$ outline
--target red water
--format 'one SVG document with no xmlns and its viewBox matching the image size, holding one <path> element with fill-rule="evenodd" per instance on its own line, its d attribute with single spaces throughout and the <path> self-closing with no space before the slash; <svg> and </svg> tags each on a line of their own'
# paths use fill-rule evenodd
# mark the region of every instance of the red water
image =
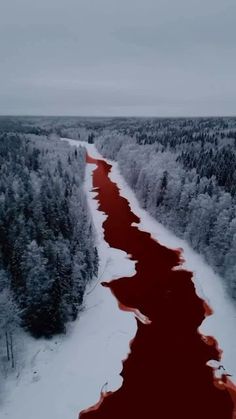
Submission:
<svg viewBox="0 0 236 419">
<path fill-rule="evenodd" d="M 221 381 L 214 379 L 213 369 L 205 364 L 211 359 L 220 360 L 220 352 L 214 339 L 210 337 L 203 338 L 197 331 L 205 316 L 211 314 L 211 310 L 196 294 L 192 279 L 192 273 L 185 270 L 171 270 L 181 262 L 181 252 L 168 249 L 152 239 L 149 233 L 143 232 L 130 224 L 139 222 L 139 218 L 133 214 L 126 199 L 120 196 L 118 186 L 107 177 L 111 167 L 103 160 L 95 160 L 87 156 L 87 163 L 95 163 L 97 167 L 93 174 L 93 185 L 98 194 L 99 209 L 109 215 L 103 224 L 105 239 L 111 247 L 118 248 L 133 256 L 130 258 L 136 261 L 136 274 L 131 278 L 121 278 L 105 284 L 117 298 L 121 309 L 136 309 L 152 321 L 138 321 L 137 334 L 131 344 L 131 353 L 123 363 L 123 386 L 114 393 L 101 393 L 101 399 L 96 405 L 80 414 L 80 419 L 137 419 L 141 418 L 180 419 L 232 419 L 234 407 L 233 400 L 235 388 L 224 375 Z"/>
</svg>

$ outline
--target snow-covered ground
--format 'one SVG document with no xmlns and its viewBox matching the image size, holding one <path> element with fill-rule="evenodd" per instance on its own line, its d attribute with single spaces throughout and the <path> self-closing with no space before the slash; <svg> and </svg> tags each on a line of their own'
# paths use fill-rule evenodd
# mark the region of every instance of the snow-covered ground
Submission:
<svg viewBox="0 0 236 419">
<path fill-rule="evenodd" d="M 119 375 L 122 369 L 122 361 L 129 352 L 129 342 L 135 335 L 137 327 L 134 313 L 120 311 L 117 304 L 109 289 L 101 286 L 100 282 L 124 276 L 132 276 L 135 271 L 134 262 L 130 261 L 125 252 L 110 248 L 103 239 L 102 224 L 106 216 L 97 210 L 97 203 L 93 198 L 95 194 L 91 191 L 93 165 L 88 165 L 86 171 L 85 188 L 97 233 L 97 242 L 100 260 L 100 265 L 98 281 L 90 285 L 85 298 L 85 308 L 79 319 L 69 325 L 67 336 L 54 337 L 51 341 L 43 339 L 35 340 L 27 335 L 24 336 L 24 352 L 15 374 L 8 377 L 0 399 L 0 418 L 17 419 L 76 419 L 80 411 L 94 404 L 99 400 L 102 387 L 107 383 L 106 390 L 114 390 L 122 385 L 122 379 Z M 221 362 L 229 373 L 233 375 L 234 383 L 236 379 L 236 311 L 224 292 L 221 280 L 185 242 L 177 238 L 142 209 L 133 193 L 120 173 L 116 162 L 110 162 L 113 166 L 110 175 L 111 179 L 119 185 L 121 195 L 127 198 L 133 212 L 141 218 L 139 228 L 150 232 L 155 239 L 170 248 L 183 248 L 184 267 L 194 272 L 194 281 L 197 293 L 215 310 L 213 315 L 206 318 L 200 328 L 202 334 L 215 336 L 223 353 Z M 80 144 L 86 146 L 90 155 L 95 158 L 102 158 L 93 144 L 84 143 Z M 78 146 L 80 142 L 72 140 L 67 140 L 72 145 Z"/>
<path fill-rule="evenodd" d="M 80 411 L 94 404 L 99 400 L 102 387 L 106 384 L 105 390 L 115 390 L 121 386 L 122 380 L 120 373 L 122 369 L 122 360 L 126 358 L 130 350 L 129 343 L 136 333 L 137 324 L 133 313 L 124 312 L 119 309 L 116 301 L 109 289 L 101 286 L 99 282 L 106 281 L 124 276 L 132 276 L 135 272 L 134 262 L 130 261 L 125 252 L 110 248 L 103 239 L 103 233 L 102 224 L 105 218 L 104 214 L 97 210 L 97 202 L 93 198 L 95 194 L 90 191 L 92 187 L 92 176 L 93 165 L 87 165 L 85 184 L 85 188 L 97 233 L 97 243 L 100 261 L 99 275 L 97 282 L 91 283 L 85 297 L 85 307 L 78 320 L 69 325 L 67 335 L 56 337 L 51 340 L 40 339 L 36 340 L 27 335 L 23 336 L 21 340 L 24 344 L 21 357 L 18 362 L 16 371 L 7 378 L 5 387 L 1 385 L 0 418 L 17 419 L 77 419 Z"/>
<path fill-rule="evenodd" d="M 184 261 L 181 266 L 194 273 L 193 278 L 197 294 L 210 306 L 214 313 L 206 318 L 203 322 L 199 330 L 201 334 L 208 336 L 214 336 L 218 342 L 220 348 L 223 352 L 220 364 L 224 366 L 226 372 L 232 375 L 232 379 L 236 384 L 236 309 L 232 302 L 227 295 L 223 286 L 223 281 L 205 262 L 202 257 L 192 250 L 185 241 L 178 238 L 159 223 L 151 216 L 146 211 L 141 208 L 135 195 L 124 179 L 119 170 L 117 162 L 107 160 L 112 166 L 110 177 L 119 187 L 121 195 L 127 199 L 133 212 L 139 217 L 141 221 L 138 227 L 141 230 L 149 232 L 158 241 L 169 248 L 182 248 Z M 99 158 L 103 158 L 94 145 L 82 142 L 81 145 L 86 145 L 88 152 L 92 157 Z M 217 363 L 209 363 L 213 366 L 217 367 Z M 76 143 L 72 140 L 71 144 Z"/>
</svg>

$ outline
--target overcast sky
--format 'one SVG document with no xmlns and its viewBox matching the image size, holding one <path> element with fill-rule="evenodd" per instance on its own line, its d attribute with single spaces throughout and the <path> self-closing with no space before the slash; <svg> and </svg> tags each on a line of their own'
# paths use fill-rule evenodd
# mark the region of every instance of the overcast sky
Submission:
<svg viewBox="0 0 236 419">
<path fill-rule="evenodd" d="M 236 115 L 236 0 L 0 0 L 0 114 L 87 115 L 131 115 L 170 116 L 193 115 Z"/>
</svg>

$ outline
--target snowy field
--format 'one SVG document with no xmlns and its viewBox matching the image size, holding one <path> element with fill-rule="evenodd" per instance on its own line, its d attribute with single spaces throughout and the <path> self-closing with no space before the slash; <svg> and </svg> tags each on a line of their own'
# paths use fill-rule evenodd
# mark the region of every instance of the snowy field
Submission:
<svg viewBox="0 0 236 419">
<path fill-rule="evenodd" d="M 119 250 L 111 248 L 104 242 L 102 224 L 106 216 L 97 210 L 97 202 L 93 198 L 95 194 L 90 191 L 92 187 L 92 171 L 95 166 L 87 165 L 86 173 L 85 188 L 97 233 L 97 243 L 100 261 L 98 280 L 90 284 L 85 297 L 84 310 L 76 321 L 68 326 L 68 332 L 66 336 L 55 337 L 51 340 L 40 339 L 36 340 L 27 335 L 23 336 L 21 340 L 24 345 L 21 349 L 22 354 L 17 366 L 16 371 L 9 376 L 4 387 L 1 382 L 0 418 L 17 419 L 77 419 L 80 411 L 94 404 L 99 400 L 102 387 L 106 384 L 105 390 L 117 390 L 123 382 L 120 373 L 122 369 L 122 360 L 126 358 L 129 352 L 129 342 L 136 335 L 137 324 L 133 313 L 124 312 L 119 309 L 116 301 L 109 289 L 101 286 L 99 282 L 106 281 L 124 276 L 132 276 L 135 272 L 134 263 L 128 259 L 126 253 Z"/>
</svg>

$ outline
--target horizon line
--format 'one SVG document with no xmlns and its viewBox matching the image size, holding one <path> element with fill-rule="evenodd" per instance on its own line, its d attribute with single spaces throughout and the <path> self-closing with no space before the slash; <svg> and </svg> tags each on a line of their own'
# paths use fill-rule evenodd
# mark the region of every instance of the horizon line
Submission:
<svg viewBox="0 0 236 419">
<path fill-rule="evenodd" d="M 22 117 L 49 118 L 64 118 L 68 117 L 69 118 L 96 118 L 100 119 L 104 118 L 105 119 L 114 118 L 122 119 L 120 118 L 127 119 L 135 118 L 138 119 L 193 119 L 201 119 L 224 118 L 236 118 L 236 114 L 232 115 L 223 115 L 225 114 L 219 115 L 180 115 L 176 116 L 172 115 L 168 116 L 144 115 L 77 115 L 73 114 L 69 115 L 61 114 L 47 114 L 49 115 L 41 114 L 16 114 L 0 114 L 0 118 L 7 117 L 17 117 L 24 118 Z"/>
</svg>

